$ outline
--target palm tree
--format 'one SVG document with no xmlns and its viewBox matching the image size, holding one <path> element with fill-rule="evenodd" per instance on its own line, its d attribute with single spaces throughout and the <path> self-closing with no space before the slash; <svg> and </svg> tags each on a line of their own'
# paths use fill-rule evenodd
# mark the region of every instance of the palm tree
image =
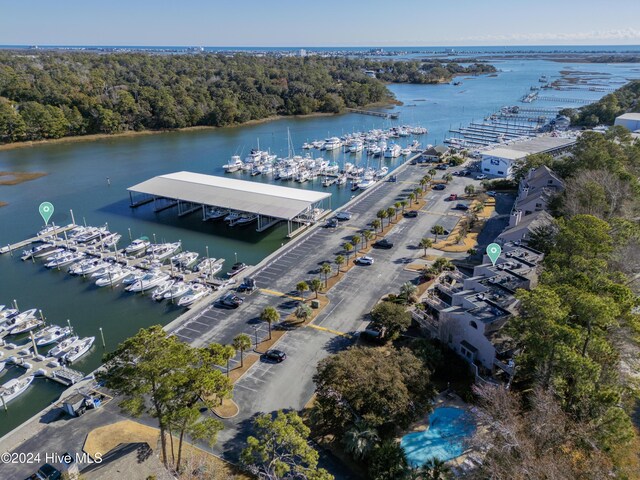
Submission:
<svg viewBox="0 0 640 480">
<path fill-rule="evenodd" d="M 367 456 L 379 442 L 379 437 L 375 429 L 371 428 L 363 422 L 358 422 L 356 425 L 345 433 L 343 440 L 346 450 L 353 455 L 354 458 L 361 459 Z"/>
<path fill-rule="evenodd" d="M 248 335 L 244 334 L 238 334 L 233 340 L 233 348 L 240 351 L 241 355 L 241 368 L 243 367 L 244 351 L 251 348 L 251 339 Z"/>
<path fill-rule="evenodd" d="M 377 235 L 377 232 L 378 228 L 381 228 L 381 220 L 380 220 L 376 218 L 371 222 L 371 226 L 373 227 Z"/>
<path fill-rule="evenodd" d="M 280 314 L 275 308 L 271 306 L 266 306 L 263 310 L 260 315 L 260 319 L 268 323 L 269 335 L 269 339 L 271 339 L 271 328 L 273 323 L 277 323 L 280 319 Z"/>
<path fill-rule="evenodd" d="M 320 279 L 316 278 L 313 278 L 309 284 L 309 289 L 313 292 L 315 293 L 315 297 L 317 300 L 318 296 L 318 292 L 322 289 L 322 283 Z"/>
<path fill-rule="evenodd" d="M 334 262 L 337 266 L 336 276 L 337 275 L 339 275 L 341 266 L 345 263 L 345 259 L 343 255 L 337 255 L 334 261 Z"/>
<path fill-rule="evenodd" d="M 301 319 L 305 321 L 311 316 L 312 312 L 312 310 L 308 305 L 304 304 L 300 304 L 296 309 L 295 314 L 296 318 Z"/>
<path fill-rule="evenodd" d="M 414 193 L 416 194 L 416 198 L 420 198 L 423 192 L 423 189 L 419 187 L 418 186 L 415 190 L 414 188 Z"/>
<path fill-rule="evenodd" d="M 428 173 L 432 178 L 437 174 L 437 170 L 432 168 L 432 169 L 429 170 Z"/>
<path fill-rule="evenodd" d="M 357 234 L 352 236 L 350 244 L 351 243 L 354 247 L 355 253 L 355 257 L 357 258 L 358 249 L 358 245 L 361 243 L 362 237 L 359 235 Z"/>
<path fill-rule="evenodd" d="M 235 357 L 236 353 L 236 349 L 233 346 L 229 345 L 224 346 L 224 347 L 221 352 L 222 359 L 226 361 L 226 373 L 227 377 L 229 377 L 230 367 L 230 360 Z"/>
<path fill-rule="evenodd" d="M 328 276 L 332 269 L 330 264 L 328 262 L 324 262 L 321 266 L 320 272 L 325 275 L 325 288 L 327 288 L 328 284 Z"/>
<path fill-rule="evenodd" d="M 400 209 L 402 206 L 401 201 L 400 203 L 399 201 L 394 203 L 395 214 L 395 218 L 396 220 Z"/>
<path fill-rule="evenodd" d="M 451 261 L 446 258 L 442 257 L 439 258 L 435 260 L 432 266 L 432 268 L 438 273 L 439 273 L 445 270 L 450 270 L 454 268 L 453 263 L 452 265 Z"/>
<path fill-rule="evenodd" d="M 303 299 L 304 301 L 304 292 L 308 290 L 309 290 L 309 286 L 307 282 L 305 281 L 301 281 L 296 284 L 296 290 Z"/>
<path fill-rule="evenodd" d="M 408 204 L 407 200 L 403 200 L 401 201 L 400 201 L 402 208 L 402 212 L 404 215 L 405 209 L 405 208 Z"/>
<path fill-rule="evenodd" d="M 409 282 L 406 282 L 401 285 L 400 290 L 400 296 L 405 299 L 408 304 L 411 300 L 411 299 L 415 294 L 417 290 L 417 288 L 413 283 Z"/>
<path fill-rule="evenodd" d="M 411 206 L 416 198 L 416 197 L 415 193 L 411 192 L 408 197 L 409 199 L 409 205 Z"/>
<path fill-rule="evenodd" d="M 379 219 L 380 219 L 382 227 L 384 226 L 383 221 L 384 218 L 387 218 L 388 214 L 386 210 L 387 209 L 381 209 L 376 213 L 376 217 Z"/>
<path fill-rule="evenodd" d="M 392 218 L 396 212 L 395 208 L 393 207 L 388 207 L 386 211 L 388 220 L 389 221 L 389 225 L 391 224 Z"/>
<path fill-rule="evenodd" d="M 364 246 L 365 249 L 367 246 L 369 241 L 373 239 L 374 235 L 374 233 L 370 230 L 364 230 L 362 234 L 364 241 L 365 245 Z"/>
<path fill-rule="evenodd" d="M 343 248 L 347 256 L 347 266 L 349 262 L 349 257 L 352 250 L 353 252 L 354 247 L 350 242 L 346 242 L 343 246 Z"/>
<path fill-rule="evenodd" d="M 439 235 L 443 235 L 445 232 L 445 230 L 443 226 L 439 225 L 435 225 L 431 230 L 431 233 L 435 235 L 435 242 L 437 242 L 438 238 Z"/>
<path fill-rule="evenodd" d="M 423 466 L 419 470 L 421 477 L 425 480 L 444 480 L 449 477 L 446 475 L 450 472 L 450 468 L 445 462 L 441 460 L 436 457 L 434 457 L 427 460 Z"/>
<path fill-rule="evenodd" d="M 431 248 L 433 244 L 432 240 L 428 238 L 422 238 L 419 243 L 419 247 L 423 248 L 424 250 L 424 255 L 426 258 L 427 253 L 427 249 Z"/>
<path fill-rule="evenodd" d="M 419 183 L 420 183 L 421 187 L 423 187 L 424 188 L 429 181 L 426 176 L 422 178 Z"/>
<path fill-rule="evenodd" d="M 474 185 L 468 184 L 470 185 L 465 186 L 464 193 L 470 196 L 474 194 L 475 193 L 475 189 Z"/>
<path fill-rule="evenodd" d="M 453 179 L 453 175 L 450 173 L 448 173 L 444 175 L 443 178 L 447 184 L 451 182 Z"/>
</svg>

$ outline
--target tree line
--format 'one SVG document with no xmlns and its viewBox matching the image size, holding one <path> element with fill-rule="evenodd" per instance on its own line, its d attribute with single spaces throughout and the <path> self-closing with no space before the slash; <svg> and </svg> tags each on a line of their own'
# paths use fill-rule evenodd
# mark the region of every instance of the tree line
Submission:
<svg viewBox="0 0 640 480">
<path fill-rule="evenodd" d="M 40 52 L 26 55 L 22 52 L 2 51 L 0 55 L 0 143 L 48 139 L 89 134 L 109 134 L 150 129 L 171 129 L 195 126 L 227 126 L 279 115 L 296 115 L 324 112 L 338 113 L 349 107 L 359 107 L 378 102 L 389 102 L 393 97 L 382 81 L 428 83 L 451 78 L 452 74 L 485 72 L 490 66 L 479 64 L 465 68 L 455 64 L 391 61 L 379 62 L 341 57 L 263 57 L 241 54 L 160 55 L 141 53 Z M 380 80 L 364 74 L 367 68 L 379 71 Z"/>
<path fill-rule="evenodd" d="M 569 117 L 573 125 L 588 127 L 593 127 L 600 124 L 613 125 L 615 118 L 620 115 L 629 112 L 640 112 L 640 80 L 635 80 L 609 94 L 604 96 L 600 100 L 579 109 L 563 109 L 559 113 Z"/>
</svg>

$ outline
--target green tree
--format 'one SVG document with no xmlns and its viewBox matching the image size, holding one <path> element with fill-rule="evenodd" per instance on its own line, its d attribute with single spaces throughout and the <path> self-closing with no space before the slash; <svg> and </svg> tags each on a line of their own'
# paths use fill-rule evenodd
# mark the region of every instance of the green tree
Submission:
<svg viewBox="0 0 640 480">
<path fill-rule="evenodd" d="M 395 214 L 394 215 L 395 219 L 397 219 L 397 217 L 401 208 L 402 208 L 402 205 L 400 201 L 398 201 L 393 204 Z"/>
<path fill-rule="evenodd" d="M 428 169 L 428 174 L 429 174 L 431 178 L 435 177 L 437 173 L 437 170 L 433 168 L 429 170 Z"/>
<path fill-rule="evenodd" d="M 374 237 L 374 233 L 370 230 L 365 230 L 362 232 L 362 236 L 364 241 L 364 248 L 367 248 L 368 244 L 368 242 L 372 240 Z"/>
<path fill-rule="evenodd" d="M 346 254 L 347 260 L 347 266 L 349 262 L 349 260 L 350 252 L 354 250 L 354 245 L 349 242 L 347 242 L 343 244 L 343 249 Z"/>
<path fill-rule="evenodd" d="M 318 467 L 319 453 L 309 445 L 310 431 L 295 411 L 286 413 L 281 410 L 274 415 L 270 414 L 259 415 L 255 420 L 253 425 L 254 435 L 248 436 L 246 448 L 242 451 L 241 458 L 242 463 L 256 476 L 261 472 L 269 478 L 275 480 L 289 478 L 305 478 L 315 480 L 331 480 L 335 478 L 325 470 Z"/>
<path fill-rule="evenodd" d="M 370 314 L 374 324 L 384 329 L 384 336 L 387 341 L 394 340 L 402 333 L 408 329 L 411 323 L 411 316 L 404 306 L 388 301 L 384 301 L 377 304 L 373 309 Z"/>
<path fill-rule="evenodd" d="M 331 272 L 332 270 L 331 266 L 328 262 L 324 262 L 321 266 L 321 272 L 324 276 L 325 280 L 324 283 L 326 289 L 328 286 L 328 276 Z"/>
<path fill-rule="evenodd" d="M 295 314 L 296 318 L 300 319 L 304 321 L 311 317 L 312 313 L 312 309 L 306 304 L 301 303 L 296 307 Z"/>
<path fill-rule="evenodd" d="M 402 212 L 404 215 L 405 209 L 408 204 L 407 200 L 402 200 L 400 201 L 402 209 Z"/>
<path fill-rule="evenodd" d="M 465 194 L 471 196 L 475 193 L 475 189 L 474 185 L 470 184 L 468 185 L 466 185 L 464 189 Z"/>
<path fill-rule="evenodd" d="M 409 201 L 409 206 L 412 206 L 414 201 L 415 199 L 416 201 L 416 194 L 412 192 L 408 195 Z"/>
<path fill-rule="evenodd" d="M 362 241 L 362 237 L 358 234 L 354 234 L 356 235 L 353 235 L 350 242 L 354 247 L 355 256 L 357 259 L 358 247 Z"/>
<path fill-rule="evenodd" d="M 419 243 L 419 247 L 424 249 L 424 254 L 425 258 L 427 254 L 427 249 L 431 248 L 433 244 L 432 240 L 428 238 L 422 238 Z"/>
<path fill-rule="evenodd" d="M 445 232 L 445 230 L 443 226 L 439 225 L 436 225 L 432 227 L 431 232 L 435 237 L 435 240 L 433 240 L 437 243 L 439 234 L 440 235 L 443 235 Z"/>
<path fill-rule="evenodd" d="M 368 466 L 369 477 L 373 480 L 394 480 L 402 478 L 406 475 L 408 468 L 408 462 L 404 450 L 397 441 L 387 440 L 372 451 Z"/>
<path fill-rule="evenodd" d="M 388 213 L 386 209 L 380 209 L 376 214 L 377 220 L 378 218 L 380 222 L 382 227 L 384 226 L 384 219 L 388 217 Z"/>
<path fill-rule="evenodd" d="M 309 289 L 309 284 L 305 281 L 301 281 L 296 284 L 296 292 L 297 290 L 299 296 L 304 300 L 304 292 L 308 291 Z"/>
<path fill-rule="evenodd" d="M 379 436 L 376 430 L 367 425 L 365 422 L 357 422 L 353 427 L 346 431 L 343 439 L 343 443 L 347 451 L 356 459 L 363 459 L 373 450 L 380 440 Z"/>
<path fill-rule="evenodd" d="M 376 218 L 371 223 L 371 225 L 374 229 L 374 233 L 375 231 L 377 236 L 377 231 L 379 227 L 382 231 L 382 224 L 381 220 Z"/>
<path fill-rule="evenodd" d="M 336 274 L 337 276 L 341 271 L 341 266 L 345 263 L 345 259 L 343 255 L 337 255 L 334 261 L 337 267 Z"/>
<path fill-rule="evenodd" d="M 251 348 L 251 339 L 248 335 L 244 334 L 240 334 L 233 338 L 233 348 L 238 351 L 240 351 L 241 357 L 241 369 L 244 364 L 244 351 Z"/>
<path fill-rule="evenodd" d="M 401 285 L 400 290 L 400 298 L 404 299 L 406 303 L 415 303 L 415 295 L 417 291 L 417 287 L 413 283 L 409 282 L 406 282 Z"/>
<path fill-rule="evenodd" d="M 269 338 L 271 340 L 271 334 L 272 324 L 276 323 L 280 321 L 280 314 L 275 307 L 267 306 L 263 310 L 260 315 L 260 319 L 268 324 Z M 305 283 L 306 286 L 306 282 Z"/>
<path fill-rule="evenodd" d="M 453 175 L 450 173 L 448 173 L 443 176 L 444 181 L 448 184 L 453 180 Z"/>
<path fill-rule="evenodd" d="M 396 213 L 395 208 L 393 207 L 388 207 L 386 211 L 388 220 L 390 225 L 394 216 Z"/>
<path fill-rule="evenodd" d="M 316 278 L 313 278 L 309 284 L 309 289 L 313 292 L 315 293 L 315 297 L 317 300 L 319 291 L 322 289 L 322 283 L 320 279 Z"/>
</svg>

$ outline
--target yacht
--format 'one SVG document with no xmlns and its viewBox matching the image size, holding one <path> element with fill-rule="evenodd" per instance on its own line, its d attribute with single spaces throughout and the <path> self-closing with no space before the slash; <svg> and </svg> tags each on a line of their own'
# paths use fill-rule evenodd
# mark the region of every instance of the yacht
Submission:
<svg viewBox="0 0 640 480">
<path fill-rule="evenodd" d="M 2 403 L 6 405 L 7 403 L 16 398 L 27 390 L 27 389 L 31 384 L 34 378 L 32 374 L 23 379 L 15 378 L 9 381 L 0 387 L 0 398 L 2 399 Z"/>
<path fill-rule="evenodd" d="M 335 137 L 331 137 L 326 139 L 324 145 L 323 144 L 323 149 L 329 151 L 337 149 L 341 147 L 342 143 L 339 138 Z"/>
<path fill-rule="evenodd" d="M 41 258 L 45 257 L 49 258 L 49 256 L 64 252 L 65 250 L 64 248 L 60 247 L 55 247 L 57 248 L 49 249 L 45 249 L 34 254 L 33 255 L 34 258 Z"/>
<path fill-rule="evenodd" d="M 9 332 L 9 335 L 17 335 L 25 333 L 34 330 L 42 325 L 43 325 L 44 321 L 38 318 L 33 317 L 25 321 L 15 325 Z"/>
<path fill-rule="evenodd" d="M 45 264 L 45 268 L 57 268 L 69 265 L 78 261 L 82 259 L 86 255 L 81 252 L 68 252 L 68 253 L 60 257 Z"/>
<path fill-rule="evenodd" d="M 188 292 L 184 295 L 178 300 L 178 306 L 186 307 L 191 305 L 207 295 L 210 291 L 209 288 L 201 284 L 192 284 Z"/>
<path fill-rule="evenodd" d="M 77 243 L 87 243 L 93 241 L 109 234 L 105 226 L 99 228 L 95 227 L 91 227 L 74 238 Z"/>
<path fill-rule="evenodd" d="M 111 270 L 101 277 L 97 279 L 95 283 L 97 287 L 112 286 L 116 286 L 123 280 L 127 277 L 131 275 L 133 271 L 129 268 L 121 268 Z"/>
<path fill-rule="evenodd" d="M 175 254 L 181 247 L 181 242 L 180 241 L 173 243 L 168 243 L 153 245 L 148 249 L 148 253 L 154 260 L 163 261 Z"/>
<path fill-rule="evenodd" d="M 296 177 L 296 181 L 301 183 L 305 182 L 310 179 L 310 175 L 309 171 L 305 170 L 301 170 Z"/>
<path fill-rule="evenodd" d="M 9 319 L 4 320 L 9 326 L 16 326 L 34 318 L 36 319 L 37 309 L 33 308 L 35 309 L 30 309 L 16 315 Z"/>
<path fill-rule="evenodd" d="M 184 251 L 170 258 L 170 262 L 177 268 L 183 268 L 185 269 L 191 267 L 196 262 L 199 255 L 197 252 Z"/>
<path fill-rule="evenodd" d="M 349 152 L 352 153 L 357 153 L 362 151 L 364 147 L 362 142 L 360 141 L 354 141 L 356 142 L 352 142 L 349 146 Z"/>
<path fill-rule="evenodd" d="M 71 327 L 64 327 L 64 328 L 54 325 L 52 325 L 42 331 L 39 335 L 35 337 L 36 344 L 38 347 L 42 347 L 56 343 L 62 339 L 66 337 L 72 333 Z"/>
<path fill-rule="evenodd" d="M 400 152 L 402 156 L 408 156 L 412 153 L 412 149 L 410 148 L 406 148 L 402 149 L 401 152 Z"/>
<path fill-rule="evenodd" d="M 152 299 L 156 301 L 160 301 L 164 299 L 165 294 L 170 291 L 175 282 L 174 280 L 167 280 L 162 283 L 153 291 L 152 295 Z"/>
<path fill-rule="evenodd" d="M 2 324 L 10 321 L 20 313 L 19 310 L 15 309 L 4 309 L 0 314 L 0 325 Z"/>
<path fill-rule="evenodd" d="M 384 152 L 384 157 L 387 158 L 395 158 L 401 155 L 401 147 L 394 143 L 390 143 L 392 144 L 388 145 Z"/>
<path fill-rule="evenodd" d="M 116 247 L 122 236 L 121 234 L 117 233 L 111 233 L 102 238 L 102 245 L 108 248 L 111 248 Z"/>
<path fill-rule="evenodd" d="M 244 164 L 241 159 L 240 156 L 235 155 L 231 157 L 231 161 L 227 164 L 223 165 L 223 169 L 224 169 L 226 173 L 232 173 L 242 169 L 244 166 Z"/>
<path fill-rule="evenodd" d="M 74 362 L 87 353 L 95 341 L 95 337 L 88 337 L 75 341 L 74 343 L 63 357 L 63 360 L 68 363 L 72 363 Z"/>
<path fill-rule="evenodd" d="M 95 279 L 99 279 L 107 276 L 112 275 L 118 271 L 121 267 L 116 264 L 112 265 L 105 262 L 103 266 L 95 270 L 91 273 L 90 278 Z"/>
<path fill-rule="evenodd" d="M 49 356 L 58 357 L 58 358 L 62 356 L 79 340 L 79 336 L 73 336 L 67 338 L 63 340 L 50 350 L 48 353 Z"/>
<path fill-rule="evenodd" d="M 130 285 L 138 281 L 146 274 L 146 272 L 142 270 L 135 270 L 132 272 L 124 278 L 122 283 L 125 285 Z"/>
<path fill-rule="evenodd" d="M 368 148 L 368 154 L 374 156 L 378 156 L 381 154 L 382 150 L 380 146 L 378 145 L 372 145 L 372 146 Z"/>
<path fill-rule="evenodd" d="M 224 221 L 231 223 L 234 222 L 240 217 L 240 213 L 238 212 L 232 212 L 224 218 Z"/>
<path fill-rule="evenodd" d="M 232 277 L 238 274 L 244 270 L 249 267 L 247 265 L 241 262 L 238 262 L 233 265 L 231 269 L 227 274 L 228 277 Z"/>
<path fill-rule="evenodd" d="M 130 292 L 143 292 L 157 286 L 171 277 L 169 275 L 161 271 L 150 271 L 137 281 L 129 285 L 126 290 Z"/>
<path fill-rule="evenodd" d="M 239 217 L 232 225 L 245 225 L 257 220 L 258 216 L 257 214 L 244 214 Z"/>
<path fill-rule="evenodd" d="M 92 258 L 81 261 L 69 267 L 68 272 L 73 275 L 85 275 L 92 274 L 101 269 L 108 267 L 109 263 Z"/>
<path fill-rule="evenodd" d="M 215 273 L 221 269 L 223 261 L 222 259 L 218 260 L 215 258 L 205 258 L 198 263 L 194 269 L 194 271 L 208 273 Z"/>
<path fill-rule="evenodd" d="M 21 258 L 23 261 L 28 260 L 32 258 L 35 258 L 37 254 L 46 254 L 57 248 L 54 244 L 48 243 L 44 243 L 37 246 L 35 246 L 28 250 L 24 250 Z"/>
<path fill-rule="evenodd" d="M 340 175 L 337 179 L 336 181 L 336 185 L 344 185 L 347 183 L 347 179 L 348 180 L 346 175 Z"/>
<path fill-rule="evenodd" d="M 134 254 L 138 254 L 145 251 L 150 245 L 150 241 L 146 238 L 140 238 L 135 240 L 129 245 L 125 249 L 125 253 L 130 255 Z"/>
<path fill-rule="evenodd" d="M 221 208 L 210 208 L 208 209 L 207 209 L 203 218 L 203 221 L 213 220 L 217 220 L 221 218 L 225 217 L 231 212 L 227 209 Z"/>
<path fill-rule="evenodd" d="M 363 190 L 368 188 L 374 185 L 375 184 L 375 180 L 371 179 L 364 179 L 357 182 L 357 184 L 358 188 Z"/>
<path fill-rule="evenodd" d="M 187 293 L 190 289 L 190 285 L 184 282 L 180 281 L 174 283 L 168 291 L 164 294 L 164 298 L 167 299 L 174 300 L 179 298 Z"/>
<path fill-rule="evenodd" d="M 53 225 L 49 225 L 51 226 L 47 226 L 39 231 L 36 236 L 43 237 L 47 237 L 52 236 L 56 233 L 55 232 L 60 230 L 60 227 Z"/>
</svg>

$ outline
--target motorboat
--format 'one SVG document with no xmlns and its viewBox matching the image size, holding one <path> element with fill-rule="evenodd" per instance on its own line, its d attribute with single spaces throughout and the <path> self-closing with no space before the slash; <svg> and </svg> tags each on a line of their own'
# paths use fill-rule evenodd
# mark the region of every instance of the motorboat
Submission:
<svg viewBox="0 0 640 480">
<path fill-rule="evenodd" d="M 116 264 L 110 264 L 105 262 L 103 266 L 96 270 L 91 274 L 90 278 L 94 279 L 98 279 L 102 278 L 111 274 L 112 275 L 118 271 L 121 267 Z"/>
<path fill-rule="evenodd" d="M 412 149 L 410 148 L 406 148 L 402 149 L 401 152 L 400 152 L 402 156 L 408 156 L 412 153 Z"/>
<path fill-rule="evenodd" d="M 170 289 L 164 294 L 164 298 L 167 299 L 174 300 L 179 298 L 184 295 L 190 291 L 190 285 L 181 281 L 177 281 L 179 282 L 174 282 Z"/>
<path fill-rule="evenodd" d="M 369 179 L 364 179 L 357 182 L 357 184 L 358 188 L 364 190 L 374 185 L 375 184 L 375 180 Z"/>
<path fill-rule="evenodd" d="M 34 258 L 39 254 L 44 254 L 48 253 L 57 248 L 55 244 L 48 243 L 45 243 L 35 246 L 28 250 L 24 250 L 21 259 L 24 261 L 29 259 Z"/>
<path fill-rule="evenodd" d="M 122 235 L 118 233 L 110 233 L 102 239 L 102 242 L 101 242 L 103 246 L 108 248 L 112 248 L 116 247 L 118 242 L 119 242 L 122 237 Z"/>
<path fill-rule="evenodd" d="M 135 240 L 129 245 L 125 249 L 125 253 L 131 255 L 139 254 L 147 249 L 151 244 L 149 240 L 145 237 L 139 238 Z"/>
<path fill-rule="evenodd" d="M 244 225 L 253 222 L 253 221 L 257 220 L 258 216 L 257 214 L 243 214 L 231 225 Z"/>
<path fill-rule="evenodd" d="M 19 396 L 25 392 L 31 384 L 34 378 L 32 374 L 22 379 L 15 378 L 7 382 L 0 387 L 0 397 L 5 405 Z"/>
<path fill-rule="evenodd" d="M 99 260 L 93 258 L 89 258 L 81 261 L 69 267 L 69 273 L 76 275 L 83 275 L 81 276 L 92 274 L 96 272 L 109 266 L 109 263 Z"/>
<path fill-rule="evenodd" d="M 224 221 L 229 222 L 234 222 L 240 217 L 240 213 L 238 212 L 230 212 L 224 219 Z"/>
<path fill-rule="evenodd" d="M 328 151 L 337 149 L 341 147 L 342 143 L 339 138 L 335 137 L 331 137 L 326 139 L 324 145 L 323 144 L 323 149 Z"/>
<path fill-rule="evenodd" d="M 122 283 L 125 285 L 130 285 L 138 281 L 143 277 L 145 276 L 146 272 L 142 270 L 134 270 L 128 275 L 124 278 Z"/>
<path fill-rule="evenodd" d="M 88 243 L 92 241 L 96 240 L 102 237 L 106 237 L 109 233 L 106 227 L 90 227 L 84 232 L 75 237 L 75 241 L 78 243 Z"/>
<path fill-rule="evenodd" d="M 191 284 L 189 291 L 178 300 L 178 306 L 185 307 L 189 306 L 193 304 L 204 297 L 210 292 L 209 288 L 201 284 Z"/>
<path fill-rule="evenodd" d="M 231 157 L 231 161 L 227 164 L 223 165 L 223 169 L 224 169 L 226 173 L 232 173 L 242 169 L 244 165 L 243 161 L 241 160 L 240 156 L 235 155 Z"/>
<path fill-rule="evenodd" d="M 310 172 L 307 170 L 302 170 L 300 171 L 299 171 L 296 177 L 296 181 L 302 183 L 307 181 L 310 177 Z"/>
<path fill-rule="evenodd" d="M 43 325 L 44 321 L 41 319 L 33 317 L 25 321 L 20 323 L 16 323 L 14 327 L 9 331 L 9 335 L 17 335 L 29 332 Z"/>
<path fill-rule="evenodd" d="M 390 143 L 387 147 L 384 152 L 384 157 L 387 158 L 395 158 L 401 155 L 401 150 L 402 150 L 400 146 L 394 143 Z"/>
<path fill-rule="evenodd" d="M 13 317 L 4 321 L 9 325 L 16 326 L 33 318 L 36 318 L 37 309 L 33 308 L 35 309 L 30 309 L 13 316 Z"/>
<path fill-rule="evenodd" d="M 154 259 L 159 261 L 163 261 L 175 254 L 181 247 L 181 242 L 176 242 L 174 243 L 169 243 L 153 245 L 147 251 L 148 255 Z"/>
<path fill-rule="evenodd" d="M 225 217 L 231 212 L 227 209 L 221 208 L 212 208 L 214 209 L 210 209 L 206 210 L 205 215 L 204 213 L 203 221 L 213 220 L 217 220 L 221 218 Z"/>
<path fill-rule="evenodd" d="M 175 282 L 174 280 L 167 280 L 158 285 L 152 294 L 152 299 L 158 301 L 163 300 L 165 295 L 171 288 Z"/>
<path fill-rule="evenodd" d="M 32 254 L 34 258 L 40 258 L 45 257 L 49 258 L 50 255 L 54 255 L 65 251 L 65 249 L 61 247 L 56 247 L 52 249 L 45 249 L 41 250 L 36 253 Z"/>
<path fill-rule="evenodd" d="M 341 175 L 337 178 L 336 183 L 336 185 L 344 185 L 347 183 L 348 179 L 346 175 Z"/>
<path fill-rule="evenodd" d="M 37 236 L 42 237 L 46 237 L 53 236 L 56 232 L 60 230 L 60 227 L 53 225 L 49 225 L 38 231 Z"/>
<path fill-rule="evenodd" d="M 350 153 L 357 153 L 362 151 L 364 147 L 363 143 L 360 141 L 355 141 L 350 144 L 348 149 Z"/>
<path fill-rule="evenodd" d="M 227 272 L 227 276 L 229 277 L 233 277 L 238 274 L 244 270 L 249 267 L 244 263 L 240 262 L 238 262 L 234 264 L 229 272 Z"/>
<path fill-rule="evenodd" d="M 123 268 L 122 267 L 115 269 L 111 270 L 103 276 L 97 279 L 95 283 L 97 287 L 111 286 L 115 286 L 119 284 L 124 279 L 132 274 L 133 270 L 129 268 Z"/>
<path fill-rule="evenodd" d="M 73 336 L 67 338 L 63 340 L 50 350 L 48 353 L 49 356 L 57 357 L 57 358 L 61 357 L 79 340 L 79 336 Z"/>
<path fill-rule="evenodd" d="M 158 271 L 153 271 L 147 272 L 144 276 L 127 287 L 126 290 L 130 292 L 143 292 L 157 286 L 171 277 L 169 275 L 161 271 L 157 270 Z"/>
<path fill-rule="evenodd" d="M 171 263 L 178 268 L 188 268 L 192 266 L 196 262 L 199 255 L 197 252 L 184 251 L 170 258 Z"/>
<path fill-rule="evenodd" d="M 63 357 L 63 360 L 68 363 L 72 363 L 76 361 L 81 357 L 87 353 L 92 346 L 95 340 L 95 337 L 87 337 L 82 339 L 77 340 L 70 348 Z"/>
<path fill-rule="evenodd" d="M 302 148 L 306 150 L 309 150 L 315 147 L 314 146 L 312 143 L 309 143 L 305 142 L 304 144 L 303 142 Z"/>
<path fill-rule="evenodd" d="M 215 268 L 215 266 L 219 264 L 221 269 L 221 266 L 223 261 L 222 259 L 218 260 L 215 258 L 204 258 L 194 267 L 194 271 L 200 272 L 204 272 L 208 273 Z"/>
<path fill-rule="evenodd" d="M 0 312 L 0 325 L 4 323 L 8 322 L 18 315 L 20 313 L 18 309 L 5 309 Z"/>
<path fill-rule="evenodd" d="M 85 254 L 82 252 L 69 252 L 69 253 L 47 263 L 45 265 L 46 268 L 58 268 L 66 266 L 76 262 L 84 258 Z"/>
<path fill-rule="evenodd" d="M 50 345 L 57 342 L 66 337 L 72 333 L 71 327 L 63 327 L 52 325 L 52 326 L 45 328 L 40 334 L 35 337 L 36 345 L 39 347 Z"/>
</svg>

